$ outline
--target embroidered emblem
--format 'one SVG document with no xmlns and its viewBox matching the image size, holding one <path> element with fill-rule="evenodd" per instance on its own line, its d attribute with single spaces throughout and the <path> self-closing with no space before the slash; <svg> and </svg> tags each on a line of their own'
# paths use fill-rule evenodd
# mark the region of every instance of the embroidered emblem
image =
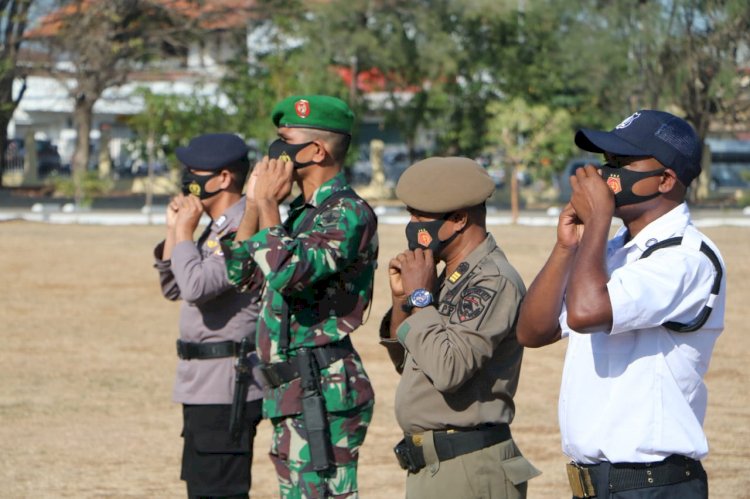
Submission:
<svg viewBox="0 0 750 499">
<path fill-rule="evenodd" d="M 476 319 L 482 315 L 494 297 L 496 293 L 489 289 L 481 287 L 475 287 L 464 290 L 461 294 L 461 298 L 457 306 L 457 317 L 460 322 Z"/>
<path fill-rule="evenodd" d="M 321 226 L 325 227 L 330 226 L 337 224 L 339 220 L 341 215 L 340 210 L 335 209 L 333 210 L 327 211 L 321 214 L 319 219 Z"/>
<path fill-rule="evenodd" d="M 299 99 L 294 105 L 296 114 L 301 118 L 306 118 L 310 113 L 310 109 L 309 102 L 303 99 Z"/>
<path fill-rule="evenodd" d="M 636 119 L 640 117 L 641 113 L 639 112 L 635 112 L 635 113 L 628 117 L 615 127 L 617 129 L 622 129 L 627 127 L 633 123 Z"/>
<path fill-rule="evenodd" d="M 427 230 L 421 228 L 418 232 L 417 237 L 417 241 L 421 246 L 428 247 L 432 240 L 432 238 Z"/>
<path fill-rule="evenodd" d="M 620 178 L 619 176 L 612 176 L 608 177 L 606 182 L 610 189 L 614 194 L 616 194 L 622 191 L 621 183 Z"/>
<path fill-rule="evenodd" d="M 284 162 L 288 162 L 292 161 L 291 157 L 286 153 L 288 152 L 282 152 L 280 156 L 279 155 L 278 160 Z"/>
<path fill-rule="evenodd" d="M 206 243 L 207 247 L 210 248 L 215 248 L 218 244 L 218 242 L 214 240 L 208 240 Z"/>
<path fill-rule="evenodd" d="M 467 262 L 463 262 L 459 264 L 459 265 L 449 277 L 448 279 L 450 283 L 455 284 L 469 268 L 469 264 Z"/>
<path fill-rule="evenodd" d="M 441 315 L 448 317 L 452 314 L 455 309 L 455 305 L 452 305 L 448 303 L 440 303 L 438 310 Z"/>
</svg>

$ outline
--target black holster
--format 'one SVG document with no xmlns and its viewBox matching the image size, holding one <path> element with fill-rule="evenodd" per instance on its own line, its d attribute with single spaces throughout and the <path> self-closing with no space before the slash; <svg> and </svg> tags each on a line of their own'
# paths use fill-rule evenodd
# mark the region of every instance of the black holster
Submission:
<svg viewBox="0 0 750 499">
<path fill-rule="evenodd" d="M 248 356 L 250 348 L 249 339 L 246 337 L 241 340 L 237 358 L 235 364 L 235 382 L 233 394 L 233 399 L 230 414 L 230 425 L 229 430 L 233 441 L 238 442 L 243 431 L 245 403 L 247 396 L 250 380 L 252 376 L 252 368 Z"/>
<path fill-rule="evenodd" d="M 407 443 L 406 439 L 402 439 L 394 448 L 394 452 L 401 468 L 415 474 L 420 470 L 425 467 L 425 463 L 423 454 L 414 452 L 413 446 Z"/>
<path fill-rule="evenodd" d="M 302 413 L 311 459 L 311 463 L 315 471 L 324 471 L 330 469 L 334 464 L 333 450 L 328 425 L 325 403 L 320 386 L 320 370 L 314 357 L 308 348 L 299 348 L 297 352 L 297 358 L 300 371 L 302 394 Z"/>
</svg>

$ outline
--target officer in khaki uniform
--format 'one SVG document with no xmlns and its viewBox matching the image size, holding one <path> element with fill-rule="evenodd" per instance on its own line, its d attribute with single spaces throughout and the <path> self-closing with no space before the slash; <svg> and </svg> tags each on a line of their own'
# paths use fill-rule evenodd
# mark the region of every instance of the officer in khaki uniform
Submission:
<svg viewBox="0 0 750 499">
<path fill-rule="evenodd" d="M 393 306 L 381 323 L 381 340 L 402 377 L 396 393 L 395 408 L 397 420 L 406 437 L 394 448 L 401 467 L 408 470 L 405 495 L 410 499 L 429 498 L 522 498 L 526 496 L 527 481 L 541 473 L 521 453 L 512 439 L 509 426 L 515 413 L 513 399 L 518 383 L 523 350 L 516 340 L 515 327 L 518 309 L 525 292 L 522 280 L 486 229 L 486 201 L 494 191 L 494 184 L 484 169 L 471 159 L 455 157 L 432 157 L 416 163 L 406 170 L 398 182 L 396 194 L 407 206 L 412 219 L 405 229 L 409 248 L 388 263 Z M 437 276 L 437 261 L 445 262 L 444 270 Z"/>
</svg>

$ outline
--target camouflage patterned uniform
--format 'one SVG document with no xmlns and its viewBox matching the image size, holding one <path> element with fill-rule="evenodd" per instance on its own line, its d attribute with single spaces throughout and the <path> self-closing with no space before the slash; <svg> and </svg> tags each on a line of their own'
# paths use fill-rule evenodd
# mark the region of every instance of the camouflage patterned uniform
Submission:
<svg viewBox="0 0 750 499">
<path fill-rule="evenodd" d="M 257 330 L 257 351 L 262 363 L 271 364 L 288 360 L 299 347 L 317 347 L 340 341 L 359 326 L 371 298 L 378 245 L 375 216 L 362 202 L 351 197 L 343 197 L 317 216 L 311 229 L 294 238 L 290 237 L 308 213 L 336 191 L 349 188 L 341 172 L 318 189 L 307 204 L 300 196 L 292 202 L 287 220 L 281 225 L 262 230 L 244 242 L 225 242 L 224 246 L 229 280 L 243 291 L 259 285 L 264 286 L 262 308 Z M 321 370 L 321 387 L 326 406 L 336 465 L 330 472 L 320 474 L 312 470 L 301 414 L 301 391 L 299 378 L 275 388 L 266 388 L 264 395 L 264 416 L 271 419 L 274 429 L 271 457 L 277 469 L 282 497 L 357 497 L 356 473 L 358 454 L 372 416 L 374 393 L 358 354 L 354 352 Z M 280 312 L 284 296 L 290 304 L 289 345 L 283 349 Z"/>
</svg>

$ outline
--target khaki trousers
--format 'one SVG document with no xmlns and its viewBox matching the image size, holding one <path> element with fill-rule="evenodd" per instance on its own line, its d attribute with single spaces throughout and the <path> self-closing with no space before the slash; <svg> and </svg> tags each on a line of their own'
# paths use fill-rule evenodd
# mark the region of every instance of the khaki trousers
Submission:
<svg viewBox="0 0 750 499">
<path fill-rule="evenodd" d="M 423 447 L 426 466 L 415 474 L 409 473 L 406 482 L 406 499 L 526 499 L 527 480 L 542 474 L 521 453 L 513 441 L 509 440 L 489 447 L 442 462 L 438 461 L 431 432 L 424 432 Z"/>
</svg>

